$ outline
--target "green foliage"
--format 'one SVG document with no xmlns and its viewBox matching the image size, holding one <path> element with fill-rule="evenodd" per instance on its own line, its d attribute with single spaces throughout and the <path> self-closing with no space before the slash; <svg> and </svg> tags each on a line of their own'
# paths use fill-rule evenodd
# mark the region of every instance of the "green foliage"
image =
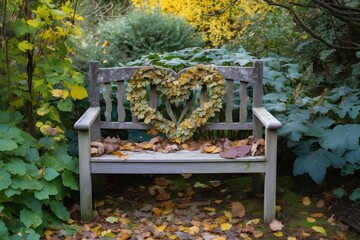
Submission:
<svg viewBox="0 0 360 240">
<path fill-rule="evenodd" d="M 96 32 L 91 32 L 87 41 L 87 45 L 84 49 L 86 55 L 85 57 L 87 61 L 89 58 L 98 60 L 106 66 L 115 66 L 138 58 L 144 54 L 152 52 L 164 52 L 202 45 L 202 41 L 200 37 L 196 35 L 194 29 L 182 19 L 168 15 L 164 15 L 156 11 L 150 12 L 134 11 L 124 16 L 113 19 L 99 24 Z"/>
<path fill-rule="evenodd" d="M 65 221 L 69 218 L 69 214 L 63 204 L 64 198 L 70 194 L 71 190 L 78 190 L 78 182 L 74 180 L 78 170 L 76 165 L 77 161 L 67 153 L 67 145 L 62 142 L 54 143 L 49 150 L 45 148 L 33 137 L 16 126 L 17 122 L 21 117 L 17 112 L 6 112 L 2 111 L 0 122 L 0 141 L 12 141 L 15 147 L 0 150 L 0 202 L 1 206 L 0 211 L 0 236 L 4 239 L 14 235 L 19 234 L 25 239 L 39 239 L 43 228 L 53 224 L 54 220 L 59 219 Z M 36 231 L 28 231 L 33 228 Z M 46 210 L 51 208 L 52 212 Z"/>
<path fill-rule="evenodd" d="M 67 220 L 69 214 L 66 210 L 63 203 L 65 197 L 70 197 L 70 190 L 79 190 L 76 182 L 77 160 L 69 155 L 64 132 L 65 128 L 62 113 L 66 112 L 68 116 L 74 109 L 74 101 L 84 99 L 87 95 L 85 88 L 81 86 L 83 82 L 83 76 L 76 70 L 68 56 L 73 54 L 71 46 L 81 34 L 81 30 L 75 23 L 83 18 L 74 11 L 75 6 L 69 1 L 2 1 L 0 16 L 1 21 L 0 46 L 0 159 L 0 239 L 39 239 L 43 228 L 61 220 Z"/>
</svg>

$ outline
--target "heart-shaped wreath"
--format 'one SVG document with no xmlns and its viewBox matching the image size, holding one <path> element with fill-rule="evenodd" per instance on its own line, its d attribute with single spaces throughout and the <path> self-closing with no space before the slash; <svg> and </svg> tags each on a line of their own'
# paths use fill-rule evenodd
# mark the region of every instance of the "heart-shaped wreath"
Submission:
<svg viewBox="0 0 360 240">
<path fill-rule="evenodd" d="M 156 130 L 165 134 L 172 141 L 179 142 L 183 142 L 192 137 L 197 128 L 205 124 L 209 118 L 213 117 L 222 107 L 222 101 L 225 91 L 225 83 L 223 78 L 220 73 L 215 70 L 212 66 L 206 65 L 195 65 L 197 66 L 187 69 L 177 80 L 171 71 L 157 66 L 148 66 L 140 69 L 134 73 L 128 83 L 127 92 L 127 99 L 130 103 L 133 114 L 139 119 L 148 124 L 152 124 Z M 187 110 L 184 110 L 178 120 L 170 115 L 172 121 L 164 117 L 160 112 L 149 105 L 146 98 L 148 86 L 156 86 L 156 90 L 160 92 L 160 96 L 167 98 L 167 108 L 173 104 L 177 106 L 187 101 L 187 105 L 184 109 L 189 108 L 192 103 L 194 91 L 205 86 L 208 92 L 209 98 L 198 107 L 192 111 L 190 116 L 182 121 L 183 114 L 184 116 Z"/>
</svg>

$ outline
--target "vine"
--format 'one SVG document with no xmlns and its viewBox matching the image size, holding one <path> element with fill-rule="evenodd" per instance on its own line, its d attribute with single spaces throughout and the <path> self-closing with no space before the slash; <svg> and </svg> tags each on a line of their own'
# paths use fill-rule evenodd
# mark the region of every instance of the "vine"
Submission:
<svg viewBox="0 0 360 240">
<path fill-rule="evenodd" d="M 222 100 L 225 90 L 225 83 L 221 75 L 211 66 L 201 65 L 197 65 L 187 70 L 176 80 L 172 73 L 168 70 L 157 66 L 151 66 L 142 68 L 135 73 L 129 81 L 127 92 L 127 99 L 132 105 L 131 109 L 136 117 L 148 124 L 152 124 L 156 130 L 167 135 L 171 141 L 179 142 L 183 142 L 192 137 L 197 128 L 205 124 L 209 118 L 214 117 L 216 112 L 220 111 L 222 104 Z M 178 106 L 185 101 L 187 102 L 179 119 L 177 121 L 173 116 L 171 120 L 167 119 L 158 111 L 149 105 L 145 97 L 147 91 L 147 87 L 152 85 L 157 87 L 155 88 L 160 91 L 160 96 L 165 97 L 167 101 L 167 105 L 174 104 Z M 181 122 L 183 116 L 191 104 L 194 92 L 198 88 L 206 86 L 209 93 L 210 99 L 202 103 L 201 106 L 193 110 L 190 116 Z"/>
</svg>

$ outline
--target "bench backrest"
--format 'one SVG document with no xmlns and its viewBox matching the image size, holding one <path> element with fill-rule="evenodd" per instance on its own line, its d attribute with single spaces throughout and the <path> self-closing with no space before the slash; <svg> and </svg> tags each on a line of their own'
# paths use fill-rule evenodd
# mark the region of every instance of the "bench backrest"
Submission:
<svg viewBox="0 0 360 240">
<path fill-rule="evenodd" d="M 255 61 L 252 67 L 226 66 L 215 66 L 215 68 L 223 77 L 226 81 L 226 92 L 224 96 L 225 105 L 221 112 L 225 116 L 219 117 L 218 115 L 213 119 L 211 123 L 207 123 L 204 128 L 210 130 L 252 130 L 257 127 L 251 122 L 246 122 L 248 115 L 248 104 L 251 103 L 253 107 L 261 107 L 263 103 L 263 63 L 260 61 Z M 104 84 L 104 90 L 102 94 L 106 105 L 104 113 L 106 121 L 97 121 L 98 128 L 111 129 L 149 129 L 151 126 L 138 122 L 135 116 L 128 117 L 125 108 L 126 91 L 125 90 L 125 81 L 130 79 L 133 73 L 143 67 L 123 67 L 99 68 L 99 62 L 90 62 L 89 74 L 90 82 L 90 107 L 96 107 L 100 106 L 100 85 Z M 156 109 L 157 99 L 155 86 L 151 86 L 149 95 L 150 99 L 150 106 Z M 114 110 L 111 97 L 114 95 L 113 90 L 116 91 L 117 104 L 116 109 L 118 117 L 117 121 L 112 121 L 111 117 Z M 248 83 L 252 84 L 252 101 L 247 90 Z M 234 108 L 234 99 L 239 97 L 239 109 Z M 178 78 L 186 69 L 177 73 L 171 70 L 175 78 Z M 100 137 L 100 130 L 92 132 L 94 138 Z M 206 97 L 206 92 L 202 92 L 200 96 L 205 94 Z M 240 115 L 234 117 L 235 112 Z"/>
</svg>

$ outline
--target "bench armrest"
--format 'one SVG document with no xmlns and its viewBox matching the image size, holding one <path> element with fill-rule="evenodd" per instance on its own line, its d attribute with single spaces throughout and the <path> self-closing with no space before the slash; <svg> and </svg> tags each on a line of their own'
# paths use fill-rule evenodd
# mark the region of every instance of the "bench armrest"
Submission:
<svg viewBox="0 0 360 240">
<path fill-rule="evenodd" d="M 77 121 L 74 125 L 74 129 L 79 130 L 89 130 L 91 126 L 96 119 L 99 115 L 100 111 L 100 107 L 91 107 L 86 110 L 86 111 Z"/>
<path fill-rule="evenodd" d="M 256 116 L 265 127 L 265 128 L 270 129 L 277 129 L 281 127 L 281 123 L 267 110 L 263 107 L 254 107 L 253 110 L 254 115 Z"/>
</svg>

